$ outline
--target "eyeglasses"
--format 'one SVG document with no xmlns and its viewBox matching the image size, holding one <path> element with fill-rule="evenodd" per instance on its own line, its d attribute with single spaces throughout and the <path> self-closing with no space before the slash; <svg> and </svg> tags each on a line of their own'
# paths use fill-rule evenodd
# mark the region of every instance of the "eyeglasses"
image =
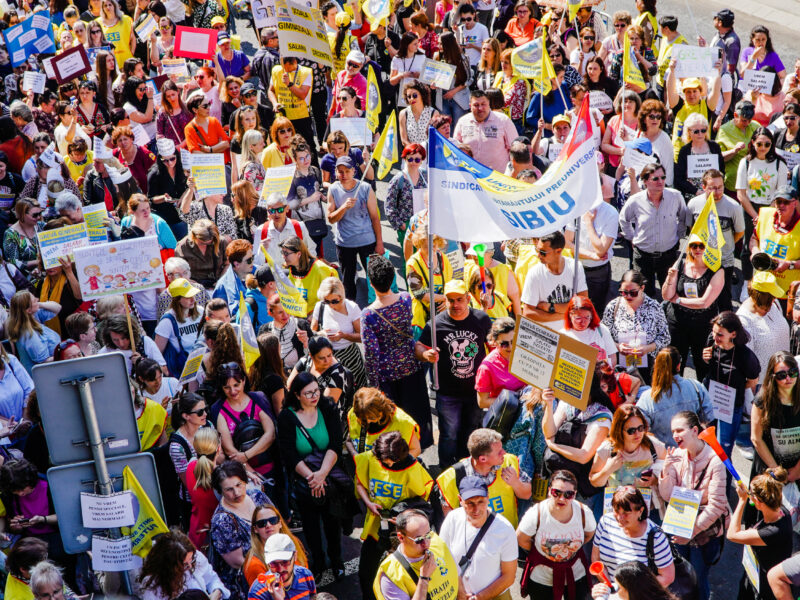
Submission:
<svg viewBox="0 0 800 600">
<path fill-rule="evenodd" d="M 187 414 L 193 414 L 198 416 L 202 416 L 205 414 L 209 413 L 210 409 L 209 407 L 202 407 L 204 408 L 197 409 L 193 411 L 188 411 Z"/>
<path fill-rule="evenodd" d="M 757 142 L 754 144 L 756 147 L 763 148 L 768 148 L 772 146 L 771 142 Z"/>
<path fill-rule="evenodd" d="M 516 11 L 517 16 L 518 15 L 523 15 L 530 14 L 530 11 L 528 10 L 520 10 Z"/>
<path fill-rule="evenodd" d="M 348 61 L 347 66 L 351 68 L 355 68 L 360 69 L 361 67 L 361 65 L 359 63 L 349 62 Z"/>
<path fill-rule="evenodd" d="M 406 160 L 407 162 L 414 163 L 418 163 L 422 162 L 422 158 L 420 157 L 407 157 Z"/>
<path fill-rule="evenodd" d="M 305 156 L 301 156 L 297 157 L 297 161 L 300 162 L 308 162 L 311 160 L 311 156 L 309 155 L 303 155 Z"/>
<path fill-rule="evenodd" d="M 298 253 L 298 251 L 294 251 L 285 249 L 282 249 L 281 252 L 282 256 L 287 257 L 292 255 Z"/>
<path fill-rule="evenodd" d="M 570 500 L 574 498 L 576 494 L 576 490 L 561 490 L 554 488 L 550 488 L 550 495 L 554 498 L 560 498 L 562 497 L 567 500 Z"/>
<path fill-rule="evenodd" d="M 629 298 L 634 298 L 638 296 L 641 290 L 637 289 L 638 290 L 620 290 L 619 292 L 620 296 L 626 297 Z"/>
<path fill-rule="evenodd" d="M 345 102 L 350 100 L 351 99 L 348 95 L 344 95 L 337 98 L 339 102 Z"/>
<path fill-rule="evenodd" d="M 422 536 L 420 536 L 416 538 L 408 538 L 409 540 L 418 545 L 421 545 L 426 542 L 430 540 L 432 536 L 432 531 L 429 531 L 429 532 Z"/>
<path fill-rule="evenodd" d="M 312 399 L 319 396 L 321 392 L 319 388 L 317 388 L 311 391 L 303 392 L 302 393 L 303 396 L 308 399 Z"/>
<path fill-rule="evenodd" d="M 653 176 L 648 179 L 651 181 L 663 181 L 667 178 L 664 176 Z"/>
<path fill-rule="evenodd" d="M 506 340 L 507 341 L 502 341 L 498 343 L 498 346 L 502 348 L 510 348 L 512 345 L 512 341 Z"/>
<path fill-rule="evenodd" d="M 265 518 L 254 521 L 254 525 L 258 528 L 265 528 L 268 524 L 273 526 L 279 524 L 280 520 L 278 516 L 274 516 Z"/>
<path fill-rule="evenodd" d="M 294 130 L 290 128 L 281 128 L 277 130 L 277 133 L 282 134 L 287 134 L 285 133 L 293 134 L 294 132 Z"/>
<path fill-rule="evenodd" d="M 660 113 L 649 113 L 647 116 L 648 119 L 657 120 L 661 120 L 662 118 L 662 114 Z"/>
<path fill-rule="evenodd" d="M 691 133 L 694 134 L 706 134 L 708 130 L 707 128 L 697 128 L 699 129 L 695 129 L 691 130 Z"/>
<path fill-rule="evenodd" d="M 625 433 L 629 435 L 633 435 L 637 433 L 645 432 L 646 428 L 644 424 L 643 424 L 636 427 L 632 427 L 625 429 Z"/>
<path fill-rule="evenodd" d="M 268 211 L 269 214 L 281 214 L 285 211 L 286 207 L 284 206 L 280 206 L 282 207 L 273 208 L 269 208 Z"/>
<path fill-rule="evenodd" d="M 789 368 L 791 369 L 774 372 L 774 378 L 778 381 L 784 381 L 787 377 L 792 379 L 797 378 L 800 373 L 797 368 Z"/>
<path fill-rule="evenodd" d="M 689 248 L 693 250 L 697 249 L 701 249 L 704 250 L 706 245 L 698 243 L 692 243 L 694 244 L 689 244 Z"/>
<path fill-rule="evenodd" d="M 463 17 L 462 20 L 464 22 L 472 22 L 473 20 L 473 18 L 471 17 Z"/>
<path fill-rule="evenodd" d="M 337 305 L 341 303 L 341 299 L 334 299 L 330 300 L 324 300 L 323 302 L 324 304 L 333 305 Z"/>
</svg>

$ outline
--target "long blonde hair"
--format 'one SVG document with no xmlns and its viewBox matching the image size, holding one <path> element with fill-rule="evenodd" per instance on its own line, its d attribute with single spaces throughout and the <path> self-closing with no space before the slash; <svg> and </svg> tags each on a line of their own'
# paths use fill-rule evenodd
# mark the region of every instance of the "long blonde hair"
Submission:
<svg viewBox="0 0 800 600">
<path fill-rule="evenodd" d="M 25 334 L 41 334 L 43 330 L 42 325 L 36 320 L 35 316 L 28 312 L 35 298 L 29 291 L 23 290 L 15 293 L 10 302 L 9 314 L 6 326 L 6 331 L 8 336 L 11 341 L 16 342 Z"/>
<path fill-rule="evenodd" d="M 265 503 L 256 506 L 251 519 L 251 526 L 250 530 L 251 546 L 245 559 L 245 564 L 250 557 L 255 557 L 265 564 L 264 551 L 264 544 L 256 531 L 255 522 L 260 511 L 266 509 L 273 511 L 280 520 L 280 533 L 287 535 L 293 541 L 296 551 L 296 563 L 306 567 L 308 566 L 308 558 L 304 547 L 302 543 L 291 531 L 288 525 L 278 509 L 273 504 Z"/>
<path fill-rule="evenodd" d="M 215 467 L 215 458 L 220 442 L 219 437 L 216 431 L 213 427 L 201 427 L 196 431 L 193 442 L 193 446 L 197 454 L 197 461 L 193 471 L 196 481 L 194 489 L 200 489 L 208 491 L 212 489 L 211 478 L 212 473 Z"/>
</svg>

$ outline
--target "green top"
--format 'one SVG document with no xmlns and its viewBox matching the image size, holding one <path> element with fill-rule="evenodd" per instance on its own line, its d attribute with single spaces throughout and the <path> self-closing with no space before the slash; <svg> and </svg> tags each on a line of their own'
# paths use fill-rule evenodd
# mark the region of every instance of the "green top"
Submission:
<svg viewBox="0 0 800 600">
<path fill-rule="evenodd" d="M 752 121 L 748 126 L 744 132 L 739 129 L 732 120 L 720 126 L 716 140 L 723 152 L 730 150 L 741 142 L 745 143 L 745 147 L 732 158 L 725 162 L 725 188 L 729 190 L 735 190 L 738 169 L 741 159 L 745 157 L 748 151 L 747 146 L 754 132 L 760 125 L 756 122 Z"/>
<path fill-rule="evenodd" d="M 323 451 L 328 447 L 329 441 L 329 437 L 324 418 L 320 410 L 318 416 L 316 424 L 311 428 L 306 428 L 311 438 L 319 449 Z M 313 449 L 298 426 L 296 429 L 296 448 L 301 458 L 305 458 L 312 453 Z M 291 410 L 296 413 L 295 409 L 289 409 Z"/>
</svg>

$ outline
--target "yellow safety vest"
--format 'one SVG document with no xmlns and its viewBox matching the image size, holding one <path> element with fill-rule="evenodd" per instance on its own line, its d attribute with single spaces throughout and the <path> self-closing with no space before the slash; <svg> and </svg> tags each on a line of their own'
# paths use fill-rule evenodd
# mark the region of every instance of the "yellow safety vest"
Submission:
<svg viewBox="0 0 800 600">
<path fill-rule="evenodd" d="M 756 230 L 758 237 L 760 250 L 779 260 L 800 260 L 800 222 L 796 223 L 790 232 L 783 234 L 774 229 L 774 220 L 777 209 L 770 207 L 762 207 L 759 212 Z M 788 292 L 791 282 L 800 279 L 800 270 L 788 269 L 782 273 L 774 273 L 778 284 L 784 291 Z"/>
<path fill-rule="evenodd" d="M 289 272 L 289 278 L 294 285 L 301 293 L 307 305 L 307 309 L 310 313 L 314 308 L 319 300 L 317 292 L 322 281 L 329 277 L 336 277 L 338 280 L 338 274 L 336 270 L 330 267 L 318 259 L 316 259 L 308 273 L 303 277 L 296 276 Z"/>
<path fill-rule="evenodd" d="M 157 443 L 163 432 L 166 425 L 167 415 L 166 411 L 162 405 L 146 397 L 142 414 L 137 419 L 137 424 L 141 445 L 143 451 L 151 448 Z"/>
<path fill-rule="evenodd" d="M 489 508 L 497 514 L 502 514 L 515 528 L 518 523 L 517 500 L 512 487 L 500 477 L 503 468 L 511 467 L 520 473 L 518 457 L 506 452 L 503 462 L 497 470 L 494 481 L 489 487 Z M 450 466 L 437 479 L 437 484 L 443 498 L 452 509 L 460 506 L 455 468 Z M 467 458 L 461 462 L 466 462 L 471 459 Z"/>
<path fill-rule="evenodd" d="M 393 470 L 386 468 L 375 456 L 370 450 L 355 456 L 356 472 L 357 481 L 368 491 L 370 498 L 384 509 L 389 509 L 399 502 L 408 498 L 419 497 L 428 500 L 433 484 L 433 479 L 419 461 L 415 460 L 405 469 Z M 380 519 L 371 511 L 367 511 L 361 536 L 362 541 L 369 536 L 377 540 Z"/>
<path fill-rule="evenodd" d="M 665 75 L 671 59 L 672 49 L 675 44 L 689 44 L 683 35 L 679 35 L 671 42 L 662 37 L 658 50 L 657 63 L 658 68 L 657 75 L 657 81 L 660 86 L 665 87 Z"/>
<path fill-rule="evenodd" d="M 660 36 L 657 20 L 653 14 L 648 11 L 643 11 L 636 19 L 633 24 L 642 27 L 644 30 L 644 24 L 649 21 L 653 32 L 653 38 L 651 42 L 651 49 L 656 59 L 657 59 L 659 55 L 661 35 Z"/>
<path fill-rule="evenodd" d="M 482 304 L 471 295 L 470 296 L 470 306 L 475 309 L 484 311 L 490 318 L 494 322 L 497 318 L 509 317 L 511 313 L 512 305 L 511 301 L 505 295 L 498 292 L 494 292 L 494 305 L 487 309 L 483 308 Z"/>
<path fill-rule="evenodd" d="M 456 600 L 459 585 L 457 567 L 454 558 L 441 538 L 436 533 L 431 534 L 430 549 L 438 566 L 431 575 L 431 579 L 428 583 L 428 597 L 432 600 Z M 381 574 L 385 575 L 411 598 L 415 594 L 417 585 L 392 552 L 381 564 L 373 584 L 373 589 L 377 600 L 386 600 L 381 591 L 380 586 Z M 415 563 L 409 561 L 411 569 L 419 576 L 422 560 Z"/>
<path fill-rule="evenodd" d="M 310 98 L 310 91 L 305 100 L 301 100 L 290 91 L 289 86 L 284 85 L 283 80 L 284 68 L 280 65 L 276 65 L 272 70 L 272 80 L 278 103 L 282 105 L 285 116 L 291 120 L 296 120 L 306 118 L 310 116 L 308 105 Z M 310 77 L 309 85 L 313 86 L 313 71 L 308 67 L 298 65 L 294 72 L 289 73 L 290 83 L 296 83 L 299 87 Z"/>
<path fill-rule="evenodd" d="M 514 277 L 514 273 L 507 263 L 499 263 L 489 268 L 494 278 L 495 292 L 507 297 L 508 295 L 508 282 L 510 277 Z M 463 281 L 469 286 L 469 282 L 473 274 L 479 267 L 472 259 L 465 260 Z M 535 247 L 532 247 L 534 256 L 536 256 Z M 520 251 L 526 246 L 520 246 Z"/>
<path fill-rule="evenodd" d="M 327 33 L 329 45 L 331 50 L 331 54 L 333 65 L 333 76 L 334 76 L 345 69 L 346 58 L 352 48 L 353 35 L 347 31 L 338 56 L 335 52 L 335 44 L 338 31 Z"/>
<path fill-rule="evenodd" d="M 420 436 L 419 425 L 401 408 L 397 407 L 393 416 L 385 428 L 375 433 L 371 433 L 367 432 L 365 437 L 364 448 L 359 448 L 360 439 L 362 431 L 362 427 L 352 408 L 349 411 L 347 416 L 348 426 L 348 435 L 355 448 L 357 453 L 371 450 L 376 440 L 381 434 L 392 431 L 399 431 L 403 439 L 410 445 L 415 436 L 418 440 Z"/>
<path fill-rule="evenodd" d="M 406 264 L 406 279 L 413 271 L 422 277 L 426 290 L 430 283 L 430 279 L 427 263 L 421 259 L 419 252 L 415 252 L 409 259 Z M 446 255 L 441 252 L 442 266 L 442 273 L 434 276 L 434 292 L 438 294 L 443 294 L 445 284 L 452 279 L 453 275 L 452 271 L 452 267 Z M 423 329 L 430 318 L 428 307 L 419 300 L 412 298 L 412 326 Z"/>
</svg>

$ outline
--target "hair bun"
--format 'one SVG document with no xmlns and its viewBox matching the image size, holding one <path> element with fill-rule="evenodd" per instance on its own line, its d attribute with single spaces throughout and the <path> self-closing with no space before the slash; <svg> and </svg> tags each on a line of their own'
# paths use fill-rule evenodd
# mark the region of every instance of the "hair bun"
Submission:
<svg viewBox="0 0 800 600">
<path fill-rule="evenodd" d="M 781 466 L 777 467 L 766 469 L 766 473 L 773 479 L 779 483 L 785 485 L 788 481 L 788 473 L 786 469 Z"/>
</svg>

